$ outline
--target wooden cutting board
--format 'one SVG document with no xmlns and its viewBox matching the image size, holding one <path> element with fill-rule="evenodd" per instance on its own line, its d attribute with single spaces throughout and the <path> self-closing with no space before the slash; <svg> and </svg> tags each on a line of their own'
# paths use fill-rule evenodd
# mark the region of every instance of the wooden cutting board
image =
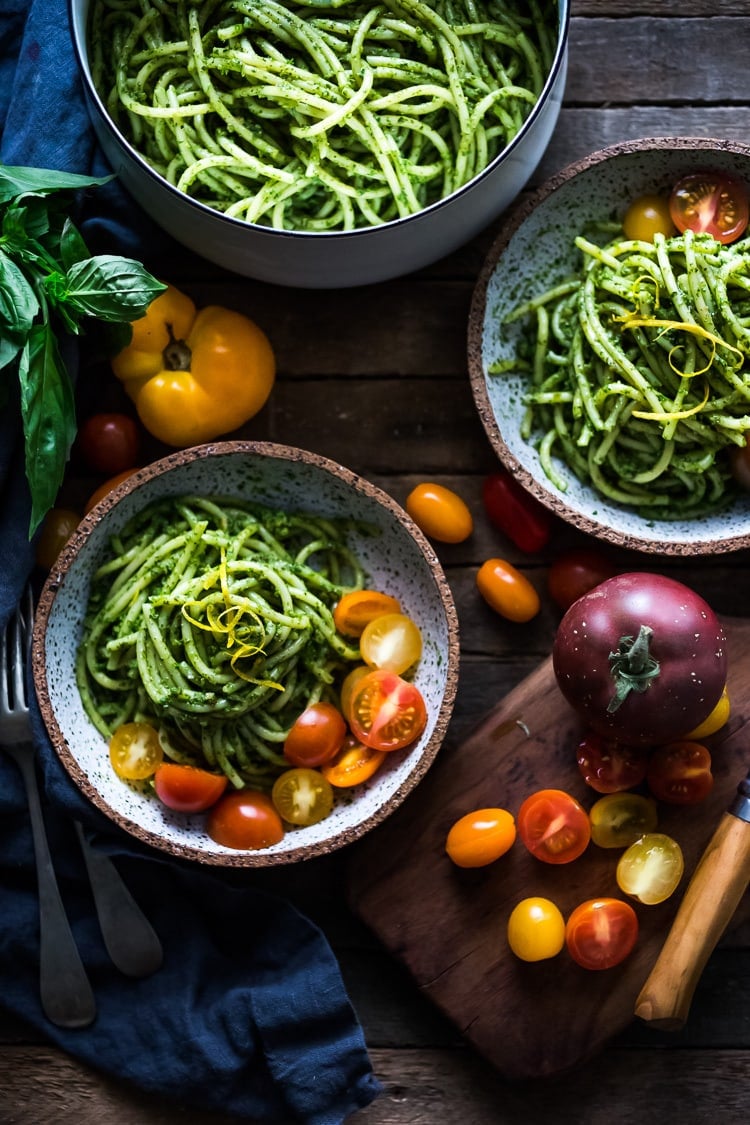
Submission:
<svg viewBox="0 0 750 1125">
<path fill-rule="evenodd" d="M 360 843 L 351 857 L 348 891 L 351 907 L 413 975 L 421 989 L 448 1015 L 473 1046 L 508 1078 L 521 1079 L 562 1073 L 589 1058 L 632 1021 L 635 1000 L 654 963 L 696 863 L 750 767 L 750 741 L 744 728 L 750 714 L 750 620 L 724 620 L 729 642 L 729 690 L 733 710 L 727 727 L 706 741 L 712 752 L 715 783 L 711 796 L 699 805 L 683 808 L 660 805 L 659 829 L 678 840 L 685 856 L 685 874 L 678 890 L 664 903 L 653 906 L 635 904 L 640 923 L 639 944 L 625 963 L 609 971 L 590 972 L 578 967 L 566 953 L 536 965 L 519 961 L 508 949 L 505 933 L 509 912 L 521 898 L 539 894 L 555 901 L 566 917 L 582 900 L 603 895 L 622 897 L 614 877 L 620 851 L 590 845 L 582 857 L 568 865 L 554 867 L 533 859 L 519 840 L 504 857 L 484 869 L 462 870 L 453 865 L 443 850 L 448 829 L 464 813 L 484 806 L 502 806 L 516 813 L 523 799 L 538 788 L 565 788 L 589 808 L 598 797 L 578 776 L 574 751 L 582 728 L 557 688 L 550 658 L 500 702 L 456 750 L 444 749 L 422 783 L 393 816 Z M 750 895 L 745 895 L 733 925 L 750 917 Z"/>
</svg>

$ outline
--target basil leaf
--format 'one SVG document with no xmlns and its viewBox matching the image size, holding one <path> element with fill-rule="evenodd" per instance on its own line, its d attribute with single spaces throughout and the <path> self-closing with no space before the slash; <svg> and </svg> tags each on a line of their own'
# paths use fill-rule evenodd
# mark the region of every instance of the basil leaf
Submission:
<svg viewBox="0 0 750 1125">
<path fill-rule="evenodd" d="M 75 408 L 72 384 L 59 351 L 57 340 L 48 322 L 33 327 L 21 353 L 18 369 L 25 440 L 25 468 L 31 491 L 32 509 L 29 532 L 30 538 L 54 503 L 63 478 L 66 463 L 76 432 Z"/>
<path fill-rule="evenodd" d="M 28 333 L 40 308 L 39 302 L 32 286 L 19 266 L 0 247 L 0 329 L 15 335 Z"/>
<path fill-rule="evenodd" d="M 0 164 L 0 204 L 8 202 L 16 197 L 30 192 L 46 194 L 58 191 L 76 191 L 83 188 L 105 184 L 111 180 L 114 176 L 92 177 L 52 170 L 20 166 L 9 166 Z"/>
<path fill-rule="evenodd" d="M 166 285 L 152 277 L 141 263 L 134 260 L 112 255 L 98 255 L 73 265 L 68 272 L 67 278 L 68 288 L 66 303 L 81 313 L 111 322 L 132 321 L 143 316 L 153 299 L 166 289 Z"/>
<path fill-rule="evenodd" d="M 66 270 L 70 270 L 75 264 L 90 257 L 90 253 L 82 236 L 73 222 L 66 216 L 60 238 L 59 246 L 62 264 Z"/>
</svg>

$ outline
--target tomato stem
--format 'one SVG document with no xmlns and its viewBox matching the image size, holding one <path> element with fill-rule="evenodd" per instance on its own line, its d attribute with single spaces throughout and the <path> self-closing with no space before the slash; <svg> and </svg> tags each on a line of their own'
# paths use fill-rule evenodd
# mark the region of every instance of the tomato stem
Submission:
<svg viewBox="0 0 750 1125">
<path fill-rule="evenodd" d="M 610 668 L 615 686 L 615 693 L 610 700 L 607 707 L 609 713 L 616 711 L 632 690 L 643 693 L 660 672 L 660 665 L 650 652 L 650 641 L 654 631 L 650 627 L 642 624 L 635 640 L 630 636 L 620 637 L 617 651 L 609 653 Z"/>
</svg>

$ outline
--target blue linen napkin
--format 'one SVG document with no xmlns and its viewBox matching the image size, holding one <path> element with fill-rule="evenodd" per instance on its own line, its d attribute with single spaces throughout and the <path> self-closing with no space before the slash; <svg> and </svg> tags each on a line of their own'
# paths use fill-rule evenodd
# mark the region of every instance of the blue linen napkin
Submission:
<svg viewBox="0 0 750 1125">
<path fill-rule="evenodd" d="M 0 1003 L 85 1064 L 186 1105 L 228 1112 L 257 1121 L 335 1125 L 372 1101 L 380 1089 L 371 1068 L 361 1028 L 346 993 L 335 958 L 320 930 L 284 899 L 253 886 L 251 873 L 227 873 L 168 858 L 119 831 L 77 791 L 53 751 L 34 699 L 31 721 L 44 785 L 43 802 L 53 858 L 74 933 L 96 993 L 99 1014 L 91 1028 L 66 1032 L 46 1022 L 38 998 L 38 905 L 30 828 L 24 791 L 16 766 L 0 752 Z M 110 171 L 93 137 L 76 72 L 65 0 L 0 0 L 0 158 L 3 162 L 100 175 Z M 165 949 L 164 966 L 146 981 L 125 978 L 109 963 L 99 930 L 71 819 L 81 820 L 94 842 L 115 857 L 122 874 L 156 928 Z M 25 478 L 17 402 L 0 411 L 0 628 L 6 623 L 34 566 L 33 547 L 27 540 L 30 500 Z M 80 224 L 90 249 L 144 258 L 167 240 L 114 182 L 93 192 L 93 212 Z"/>
</svg>

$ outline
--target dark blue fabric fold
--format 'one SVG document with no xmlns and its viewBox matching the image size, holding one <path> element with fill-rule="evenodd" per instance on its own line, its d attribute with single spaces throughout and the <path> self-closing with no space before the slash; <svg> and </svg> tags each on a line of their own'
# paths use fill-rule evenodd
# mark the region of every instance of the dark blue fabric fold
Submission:
<svg viewBox="0 0 750 1125">
<path fill-rule="evenodd" d="M 30 828 L 23 787 L 16 767 L 0 752 L 0 1005 L 22 1017 L 52 1041 L 87 1064 L 190 1107 L 220 1110 L 258 1121 L 336 1125 L 378 1094 L 360 1025 L 346 993 L 336 960 L 322 932 L 283 898 L 253 886 L 253 877 L 171 859 L 119 831 L 80 794 L 55 756 L 34 701 L 31 718 L 44 790 L 45 817 L 61 889 L 81 953 L 97 995 L 98 1015 L 90 1029 L 61 1031 L 45 1019 L 38 998 L 38 907 Z M 0 158 L 3 162 L 100 175 L 110 171 L 94 139 L 77 75 L 64 0 L 0 0 Z M 111 854 L 160 936 L 166 953 L 163 968 L 146 980 L 125 979 L 110 963 L 100 935 L 72 820 L 81 820 L 94 843 Z M 33 547 L 27 536 L 30 507 L 17 402 L 12 399 L 0 413 L 0 627 L 5 626 L 33 566 Z M 90 249 L 142 258 L 167 241 L 115 181 L 93 192 L 81 225 Z"/>
</svg>

